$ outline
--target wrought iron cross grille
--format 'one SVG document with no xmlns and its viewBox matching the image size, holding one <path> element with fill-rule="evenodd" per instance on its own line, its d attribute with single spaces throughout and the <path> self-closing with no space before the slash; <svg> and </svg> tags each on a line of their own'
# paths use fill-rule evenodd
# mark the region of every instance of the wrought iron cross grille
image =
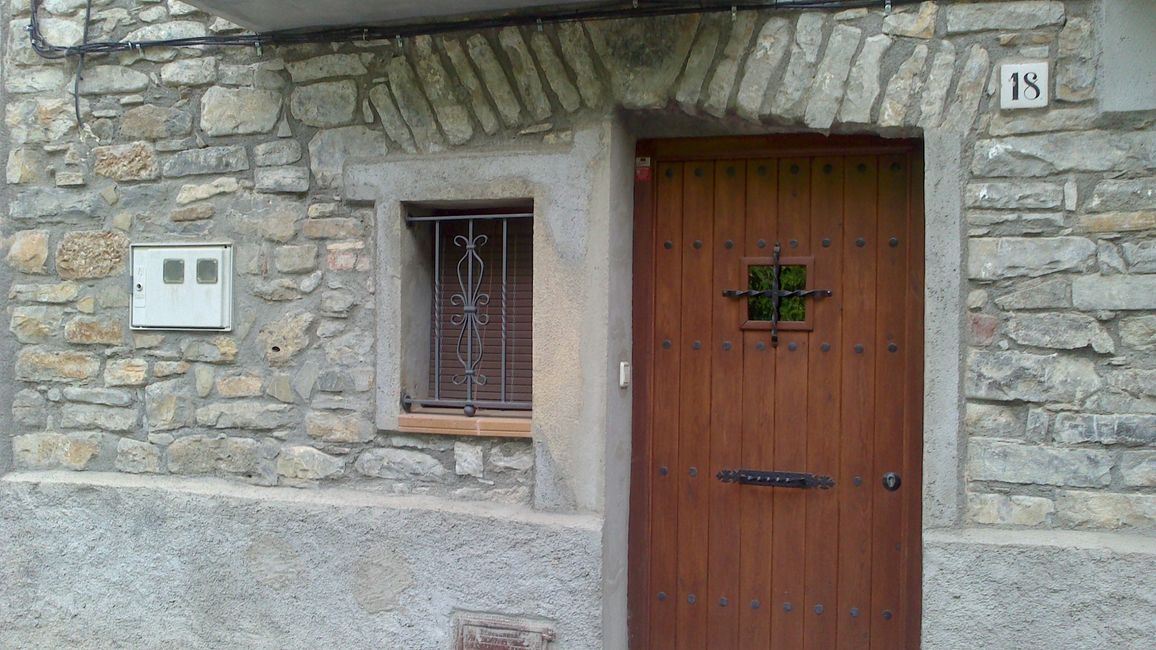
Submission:
<svg viewBox="0 0 1156 650">
<path fill-rule="evenodd" d="M 784 290 L 782 285 L 781 244 L 777 241 L 773 248 L 771 283 L 771 288 L 763 290 L 754 289 L 736 290 L 723 290 L 722 295 L 728 298 L 766 298 L 770 300 L 771 308 L 771 342 L 773 347 L 777 346 L 781 319 L 782 300 L 789 298 L 805 298 L 810 297 L 821 298 L 833 295 L 832 290 L 820 289 Z"/>
<path fill-rule="evenodd" d="M 429 395 L 427 399 L 405 398 L 407 408 L 413 406 L 460 408 L 468 416 L 474 416 L 479 409 L 530 410 L 530 355 L 532 298 L 530 273 L 532 268 L 532 213 L 499 213 L 408 217 L 409 223 L 431 222 L 433 238 L 433 265 L 431 347 L 431 375 Z"/>
</svg>

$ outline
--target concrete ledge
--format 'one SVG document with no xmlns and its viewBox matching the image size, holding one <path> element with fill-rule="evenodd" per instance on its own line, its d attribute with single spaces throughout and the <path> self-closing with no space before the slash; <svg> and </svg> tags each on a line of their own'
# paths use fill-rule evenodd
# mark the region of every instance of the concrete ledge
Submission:
<svg viewBox="0 0 1156 650">
<path fill-rule="evenodd" d="M 531 616 L 555 621 L 560 649 L 596 648 L 601 634 L 601 522 L 595 517 L 533 512 L 525 507 L 391 496 L 347 490 L 300 490 L 248 486 L 221 480 L 131 476 L 118 474 L 45 472 L 8 474 L 0 483 L 0 647 L 269 648 L 448 648 L 451 614 L 458 609 Z"/>
<path fill-rule="evenodd" d="M 926 530 L 924 537 L 924 598 L 923 649 L 983 648 L 990 650 L 1038 648 L 1082 650 L 1105 647 L 1140 650 L 1150 648 L 1156 629 L 1156 538 L 1105 533 L 978 529 Z"/>
</svg>

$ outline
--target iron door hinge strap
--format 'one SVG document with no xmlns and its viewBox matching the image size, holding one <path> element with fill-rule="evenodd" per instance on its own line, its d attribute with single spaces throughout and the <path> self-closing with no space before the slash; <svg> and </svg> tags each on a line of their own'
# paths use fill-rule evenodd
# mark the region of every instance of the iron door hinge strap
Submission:
<svg viewBox="0 0 1156 650">
<path fill-rule="evenodd" d="M 815 488 L 825 490 L 834 487 L 836 483 L 831 477 L 807 473 L 748 470 L 747 469 L 731 470 L 723 469 L 716 476 L 721 482 L 772 487 L 807 489 Z"/>
</svg>

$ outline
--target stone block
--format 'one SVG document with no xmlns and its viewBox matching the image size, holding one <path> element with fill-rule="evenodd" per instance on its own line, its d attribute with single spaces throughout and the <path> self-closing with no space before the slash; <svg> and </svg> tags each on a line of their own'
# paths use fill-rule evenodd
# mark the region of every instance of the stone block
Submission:
<svg viewBox="0 0 1156 650">
<path fill-rule="evenodd" d="M 302 147 L 298 141 L 293 139 L 282 139 L 255 145 L 253 149 L 253 160 L 257 167 L 272 167 L 290 165 L 299 161 L 302 156 Z"/>
<path fill-rule="evenodd" d="M 170 214 L 170 219 L 175 223 L 202 221 L 210 219 L 215 215 L 215 208 L 211 205 L 193 205 L 173 210 Z"/>
<path fill-rule="evenodd" d="M 176 201 L 178 205 L 186 205 L 194 202 L 206 200 L 215 196 L 237 192 L 243 186 L 237 179 L 230 177 L 223 177 L 206 184 L 188 184 L 181 187 L 177 194 Z"/>
<path fill-rule="evenodd" d="M 1156 309 L 1156 275 L 1088 275 L 1075 278 L 1072 282 L 1072 297 L 1074 306 L 1078 309 L 1090 311 L 1100 310 L 1123 311 Z"/>
<path fill-rule="evenodd" d="M 12 408 L 11 412 L 14 420 L 17 424 L 33 427 L 43 427 L 46 421 L 46 413 L 47 401 L 38 391 L 31 389 L 23 389 L 16 392 L 13 398 Z"/>
<path fill-rule="evenodd" d="M 441 62 L 440 55 L 434 50 L 432 37 L 424 34 L 415 38 L 413 43 L 414 61 L 417 76 L 433 109 L 442 130 L 450 144 L 457 145 L 466 144 L 473 136 L 473 127 L 469 112 L 458 100 L 455 90 L 455 85 Z"/>
<path fill-rule="evenodd" d="M 152 473 L 161 473 L 161 449 L 156 445 L 128 438 L 121 438 L 117 444 L 117 452 L 115 462 L 115 466 L 118 471 L 135 474 Z"/>
<path fill-rule="evenodd" d="M 980 2 L 972 4 L 955 4 L 945 7 L 946 17 L 946 28 L 949 35 L 981 31 L 1029 30 L 1063 24 L 1066 16 L 1063 2 L 1051 0 L 1016 0 L 1003 2 Z"/>
<path fill-rule="evenodd" d="M 225 336 L 220 336 L 210 339 L 187 339 L 181 342 L 182 357 L 185 361 L 218 364 L 228 364 L 234 362 L 238 351 L 236 342 L 233 338 Z"/>
<path fill-rule="evenodd" d="M 278 474 L 286 478 L 304 480 L 319 480 L 332 477 L 339 476 L 344 472 L 345 466 L 344 460 L 307 446 L 296 445 L 283 448 L 277 457 L 276 464 Z"/>
<path fill-rule="evenodd" d="M 293 116 L 306 125 L 322 128 L 328 128 L 346 125 L 352 123 L 359 107 L 357 85 L 352 79 L 347 81 L 322 82 L 304 86 L 299 86 L 294 89 L 290 99 L 290 108 Z"/>
<path fill-rule="evenodd" d="M 215 85 L 204 93 L 201 100 L 201 128 L 207 134 L 213 136 L 224 136 L 258 134 L 271 132 L 276 125 L 281 114 L 282 98 L 280 93 L 272 90 L 249 88 L 226 88 Z"/>
<path fill-rule="evenodd" d="M 675 98 L 684 111 L 690 114 L 696 113 L 703 94 L 704 85 L 716 56 L 723 25 L 721 16 L 708 16 L 704 17 L 689 54 L 687 62 L 679 78 Z"/>
<path fill-rule="evenodd" d="M 455 473 L 460 476 L 470 476 L 482 479 L 484 472 L 484 450 L 480 445 L 462 442 L 455 442 L 454 447 Z"/>
<path fill-rule="evenodd" d="M 92 149 L 93 173 L 118 181 L 139 181 L 154 180 L 160 177 L 161 171 L 154 146 L 142 141 L 128 144 L 97 147 Z"/>
<path fill-rule="evenodd" d="M 63 397 L 66 401 L 107 406 L 122 407 L 130 406 L 135 401 L 131 391 L 102 388 L 65 387 L 63 391 Z"/>
<path fill-rule="evenodd" d="M 330 317 L 343 318 L 347 318 L 354 307 L 356 303 L 356 297 L 350 290 L 343 289 L 325 291 L 322 295 L 321 309 L 323 314 Z"/>
<path fill-rule="evenodd" d="M 1078 230 L 1090 233 L 1114 233 L 1149 230 L 1156 228 L 1156 210 L 1152 211 L 1132 212 L 1123 211 L 1117 212 L 1108 212 L 1080 215 L 1078 223 Z"/>
<path fill-rule="evenodd" d="M 1121 473 L 1122 481 L 1125 486 L 1147 488 L 1156 487 L 1156 451 L 1138 451 L 1136 452 L 1124 452 L 1121 457 Z"/>
<path fill-rule="evenodd" d="M 517 472 L 525 472 L 534 468 L 534 454 L 532 444 L 528 442 L 506 442 L 494 446 L 491 450 L 489 457 L 490 465 L 498 472 L 512 471 Z"/>
<path fill-rule="evenodd" d="M 974 208 L 997 209 L 1028 209 L 1032 210 L 1058 208 L 1064 203 L 1063 186 L 1054 183 L 1038 182 L 980 182 L 968 184 L 965 189 L 965 205 Z"/>
<path fill-rule="evenodd" d="M 188 383 L 184 380 L 178 379 L 150 384 L 145 390 L 145 398 L 147 429 L 151 433 L 176 430 L 195 424 L 194 403 L 188 392 Z"/>
<path fill-rule="evenodd" d="M 224 398 L 257 397 L 262 395 L 263 378 L 259 375 L 245 374 L 241 375 L 231 375 L 217 378 L 215 384 L 217 394 Z"/>
<path fill-rule="evenodd" d="M 266 431 L 294 425 L 297 421 L 297 411 L 293 406 L 284 404 L 272 404 L 257 400 L 237 401 L 210 404 L 196 409 L 196 421 L 199 426 L 221 429 L 242 429 L 260 431 Z"/>
<path fill-rule="evenodd" d="M 1036 277 L 1062 271 L 1082 271 L 1087 269 L 1097 248 L 1091 240 L 1080 237 L 1023 238 L 1018 237 L 998 238 L 972 238 L 969 242 L 968 267 L 968 277 L 978 280 L 994 280 L 1018 277 Z"/>
<path fill-rule="evenodd" d="M 220 436 L 192 435 L 177 439 L 168 446 L 167 453 L 168 466 L 170 471 L 177 474 L 199 474 L 220 473 L 250 475 L 257 472 L 259 443 L 253 439 Z"/>
<path fill-rule="evenodd" d="M 8 296 L 9 300 L 18 303 L 30 303 L 63 304 L 75 300 L 79 294 L 80 285 L 74 282 L 64 282 L 52 284 L 16 284 L 12 285 Z"/>
<path fill-rule="evenodd" d="M 1042 114 L 1033 112 L 1029 115 L 1018 112 L 1010 112 L 993 115 L 987 132 L 993 136 L 1021 135 L 1044 132 L 1092 130 L 1098 115 L 1096 111 L 1081 107 L 1079 108 L 1053 108 Z"/>
<path fill-rule="evenodd" d="M 368 449 L 360 455 L 355 463 L 355 469 L 364 476 L 397 480 L 442 481 L 448 474 L 447 469 L 433 456 L 417 451 L 393 448 Z"/>
<path fill-rule="evenodd" d="M 11 308 L 11 317 L 9 329 L 20 343 L 29 344 L 47 343 L 59 335 L 64 313 L 62 308 L 39 306 L 19 306 Z"/>
<path fill-rule="evenodd" d="M 297 311 L 286 315 L 263 327 L 258 334 L 258 342 L 262 347 L 266 359 L 272 366 L 283 366 L 287 364 L 310 345 L 310 329 L 317 319 L 313 314 L 302 311 Z"/>
<path fill-rule="evenodd" d="M 27 274 L 47 274 L 46 262 L 48 257 L 49 231 L 45 230 L 30 230 L 15 233 L 11 238 L 8 250 L 5 256 L 6 263 L 16 271 Z"/>
<path fill-rule="evenodd" d="M 308 244 L 295 246 L 283 246 L 275 249 L 274 254 L 275 266 L 278 271 L 284 273 L 306 273 L 311 272 L 317 268 L 317 245 Z"/>
<path fill-rule="evenodd" d="M 302 232 L 305 237 L 311 239 L 353 239 L 361 237 L 364 231 L 363 226 L 359 220 L 351 218 L 333 218 L 329 219 L 309 219 L 304 222 Z"/>
<path fill-rule="evenodd" d="M 192 117 L 188 112 L 175 108 L 147 104 L 127 110 L 121 119 L 120 132 L 122 137 L 145 140 L 162 140 L 186 136 L 192 132 Z"/>
<path fill-rule="evenodd" d="M 814 79 L 815 69 L 821 53 L 826 22 L 825 14 L 818 12 L 803 12 L 798 18 L 789 61 L 780 83 L 770 104 L 770 114 L 777 117 L 794 120 L 801 117 L 806 107 L 806 95 Z"/>
<path fill-rule="evenodd" d="M 148 380 L 148 362 L 143 359 L 115 359 L 107 362 L 103 378 L 106 386 L 128 386 L 132 387 L 143 386 Z"/>
<path fill-rule="evenodd" d="M 13 458 L 16 466 L 25 469 L 60 469 L 85 470 L 99 454 L 101 449 L 102 433 L 77 433 L 65 434 L 50 432 L 43 432 L 17 436 L 13 438 Z"/>
<path fill-rule="evenodd" d="M 389 82 L 388 89 L 392 92 L 390 102 L 396 101 L 396 107 L 409 128 L 414 143 L 417 149 L 426 152 L 444 149 L 444 141 L 435 119 L 433 110 L 421 90 L 414 72 L 405 57 L 398 56 L 391 60 L 388 66 Z M 387 98 L 382 97 L 375 105 L 379 106 L 384 105 Z"/>
<path fill-rule="evenodd" d="M 714 70 L 706 87 L 706 95 L 703 107 L 705 112 L 720 118 L 727 113 L 740 67 L 749 50 L 756 25 L 756 15 L 751 12 L 744 12 L 735 15 L 731 23 L 730 33 L 720 59 L 714 64 Z M 841 62 L 842 58 L 841 52 L 836 58 Z"/>
<path fill-rule="evenodd" d="M 136 70 L 124 66 L 114 65 L 99 65 L 86 67 L 80 85 L 80 94 L 87 96 L 101 95 L 138 93 L 147 89 L 150 82 L 148 75 Z"/>
<path fill-rule="evenodd" d="M 791 24 L 786 18 L 772 17 L 766 21 L 760 31 L 748 56 L 736 99 L 736 111 L 742 117 L 751 121 L 760 121 L 765 112 L 764 108 L 769 100 L 768 91 L 771 80 L 778 70 L 792 41 Z"/>
<path fill-rule="evenodd" d="M 203 58 L 179 60 L 161 66 L 160 77 L 162 85 L 177 87 L 193 87 L 209 85 L 215 82 L 217 77 L 217 60 L 213 57 L 203 57 Z"/>
<path fill-rule="evenodd" d="M 1083 171 L 1097 172 L 1120 171 L 1136 172 L 1156 168 L 1156 132 L 1134 131 L 1090 131 L 1022 136 L 981 140 L 976 143 L 971 169 L 977 176 L 994 177 L 1036 177 Z"/>
<path fill-rule="evenodd" d="M 1092 197 L 1088 205 L 1088 210 L 1092 212 L 1100 212 L 1136 210 L 1147 210 L 1156 211 L 1156 176 L 1137 179 L 1109 179 L 1098 182 L 1093 191 Z"/>
<path fill-rule="evenodd" d="M 386 137 L 382 132 L 363 126 L 352 126 L 343 128 L 319 130 L 309 142 L 309 161 L 311 169 L 318 185 L 324 188 L 342 186 L 344 167 L 348 162 L 380 160 L 388 153 L 389 149 Z"/>
<path fill-rule="evenodd" d="M 230 145 L 187 150 L 176 153 L 165 161 L 162 167 L 164 177 L 175 178 L 197 175 L 219 175 L 242 171 L 247 171 L 250 167 L 247 153 L 244 146 Z"/>
<path fill-rule="evenodd" d="M 1144 494 L 1123 494 L 1088 491 L 1065 491 L 1058 492 L 1055 502 L 1057 523 L 1065 527 L 1082 528 L 1117 529 L 1125 527 L 1134 527 L 1151 529 L 1156 521 L 1156 495 Z"/>
<path fill-rule="evenodd" d="M 971 522 L 984 525 L 1023 526 L 1039 526 L 1047 523 L 1048 516 L 1055 511 L 1053 502 L 1046 498 L 1018 495 L 969 493 L 967 499 L 967 516 Z"/>
<path fill-rule="evenodd" d="M 376 433 L 373 423 L 363 416 L 356 414 L 345 415 L 323 412 L 315 412 L 307 415 L 305 419 L 305 426 L 307 434 L 311 437 L 325 442 L 338 443 L 360 443 L 372 441 Z"/>
<path fill-rule="evenodd" d="M 929 39 L 934 36 L 936 20 L 938 13 L 938 3 L 929 1 L 920 3 L 917 11 L 912 11 L 905 7 L 897 7 L 896 10 L 884 17 L 882 29 L 883 33 L 904 37 L 924 39 Z"/>
<path fill-rule="evenodd" d="M 964 423 L 965 431 L 969 436 L 995 438 L 1024 438 L 1025 426 L 1023 407 L 998 405 L 971 402 L 966 405 Z"/>
<path fill-rule="evenodd" d="M 597 56 L 609 73 L 611 89 L 619 104 L 628 110 L 665 107 L 670 97 L 670 92 L 685 63 L 701 19 L 697 14 L 679 16 L 668 16 L 622 21 L 592 21 L 585 24 Z"/>
<path fill-rule="evenodd" d="M 570 68 L 575 73 L 577 87 L 587 107 L 596 109 L 602 106 L 605 100 L 605 94 L 602 78 L 595 65 L 586 33 L 581 24 L 576 22 L 564 22 L 558 25 L 558 37 L 561 47 L 562 54 Z"/>
<path fill-rule="evenodd" d="M 1101 388 L 1103 384 L 1092 361 L 1078 357 L 1063 355 L 1038 355 L 1015 351 L 991 351 L 971 350 L 968 355 L 965 376 L 965 394 L 970 398 L 998 401 L 1022 401 L 1042 403 L 1054 402 L 1077 403 Z"/>
<path fill-rule="evenodd" d="M 368 73 L 360 54 L 328 54 L 298 61 L 288 62 L 284 65 L 292 80 L 296 84 L 303 84 L 324 79 L 339 77 L 359 77 Z"/>
<path fill-rule="evenodd" d="M 1139 242 L 1125 242 L 1122 246 L 1124 259 L 1127 263 L 1129 271 L 1133 273 L 1156 273 L 1156 240 L 1147 240 Z"/>
<path fill-rule="evenodd" d="M 1075 313 L 1014 314 L 1008 321 L 1007 328 L 1008 335 L 1015 341 L 1023 345 L 1036 347 L 1071 350 L 1089 347 L 1101 354 L 1112 354 L 1115 350 L 1115 344 L 1112 338 L 1097 320 L 1088 315 Z"/>
<path fill-rule="evenodd" d="M 842 100 L 853 57 L 858 49 L 862 36 L 862 30 L 846 25 L 836 25 L 829 38 L 825 54 L 818 67 L 803 116 L 805 124 L 812 128 L 823 129 L 829 128 L 837 115 Z"/>
<path fill-rule="evenodd" d="M 18 381 L 37 382 L 68 382 L 91 379 L 96 375 L 100 368 L 100 359 L 94 355 L 82 352 L 53 350 L 37 346 L 23 347 L 18 353 L 15 366 L 15 376 Z"/>
<path fill-rule="evenodd" d="M 1030 309 L 1064 308 L 1071 307 L 1071 291 L 1070 282 L 1066 279 L 1057 278 L 1018 284 L 1014 285 L 1016 289 L 995 299 L 996 304 L 1001 308 L 1007 310 Z"/>
<path fill-rule="evenodd" d="M 1143 315 L 1126 318 L 1121 320 L 1119 328 L 1121 341 L 1125 348 L 1137 351 L 1147 351 L 1156 350 L 1156 315 Z"/>
<path fill-rule="evenodd" d="M 879 109 L 877 122 L 883 126 L 901 126 L 907 121 L 908 107 L 912 102 L 912 97 L 920 93 L 922 86 L 922 74 L 929 55 L 929 49 L 926 44 L 920 43 L 914 49 L 912 53 L 900 66 L 889 82 Z"/>
<path fill-rule="evenodd" d="M 968 443 L 968 454 L 966 474 L 969 481 L 988 481 L 1019 484 L 1031 484 L 1078 487 L 1107 487 L 1111 482 L 1111 473 L 1114 463 L 1110 452 L 1087 449 L 1066 449 L 1023 444 L 1016 442 L 983 438 L 972 438 Z"/>
<path fill-rule="evenodd" d="M 120 318 L 81 316 L 71 319 L 64 327 L 64 337 L 67 342 L 80 345 L 120 345 L 124 343 L 124 326 Z"/>
<path fill-rule="evenodd" d="M 256 191 L 268 193 L 285 193 L 300 194 L 308 192 L 310 188 L 310 172 L 308 168 L 291 166 L 271 167 L 259 168 L 254 172 L 255 186 Z"/>
<path fill-rule="evenodd" d="M 849 74 L 840 110 L 840 120 L 845 123 L 870 123 L 872 115 L 872 109 L 881 90 L 880 71 L 883 57 L 891 47 L 893 41 L 890 37 L 878 34 L 868 37 Z"/>
<path fill-rule="evenodd" d="M 1118 445 L 1137 446 L 1156 445 L 1156 415 L 1136 414 L 1097 414 L 1061 413 L 1056 416 L 1053 429 L 1054 439 L 1058 442 L 1070 444 L 1096 443 L 1106 445 Z"/>
<path fill-rule="evenodd" d="M 131 432 L 137 430 L 138 414 L 136 409 L 87 404 L 70 403 L 64 405 L 61 410 L 61 427 L 68 429 L 78 429 L 123 432 Z"/>
<path fill-rule="evenodd" d="M 1087 101 L 1095 98 L 1095 87 L 1098 44 L 1093 35 L 1092 23 L 1081 17 L 1071 17 L 1066 23 L 1059 36 L 1058 43 L 1058 55 L 1054 70 L 1055 94 L 1058 101 L 1075 102 Z"/>
</svg>

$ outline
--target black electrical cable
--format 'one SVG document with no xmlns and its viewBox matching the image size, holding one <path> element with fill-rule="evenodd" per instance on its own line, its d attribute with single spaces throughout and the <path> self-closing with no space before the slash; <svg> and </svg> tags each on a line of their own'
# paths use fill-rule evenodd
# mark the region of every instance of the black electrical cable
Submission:
<svg viewBox="0 0 1156 650">
<path fill-rule="evenodd" d="M 73 90 L 74 100 L 74 109 L 78 132 L 82 126 L 82 120 L 80 106 L 80 85 L 83 75 L 86 58 L 86 53 L 82 51 L 79 55 L 76 70 Z M 81 46 L 87 45 L 89 38 L 89 33 L 91 18 L 92 6 L 92 0 L 86 1 L 85 20 L 82 31 L 82 35 Z M 33 11 L 35 11 L 35 4 L 33 4 Z M 34 0 L 37 4 L 40 0 Z"/>
<path fill-rule="evenodd" d="M 348 42 L 402 38 L 470 30 L 481 30 L 506 27 L 623 18 L 668 16 L 695 13 L 711 13 L 745 11 L 819 9 L 836 10 L 914 4 L 921 0 L 766 0 L 759 2 L 742 2 L 653 0 L 632 2 L 609 2 L 593 7 L 568 10 L 553 9 L 548 13 L 538 14 L 528 12 L 492 17 L 390 25 L 369 25 L 249 34 L 203 36 L 187 38 L 133 42 L 125 41 L 88 42 L 86 37 L 80 45 L 61 46 L 48 43 L 40 30 L 38 14 L 42 0 L 31 0 L 31 17 L 28 29 L 32 48 L 42 57 L 51 59 L 149 49 L 206 46 L 240 46 L 260 48 L 264 46 Z M 87 3 L 90 14 L 92 0 Z"/>
</svg>

